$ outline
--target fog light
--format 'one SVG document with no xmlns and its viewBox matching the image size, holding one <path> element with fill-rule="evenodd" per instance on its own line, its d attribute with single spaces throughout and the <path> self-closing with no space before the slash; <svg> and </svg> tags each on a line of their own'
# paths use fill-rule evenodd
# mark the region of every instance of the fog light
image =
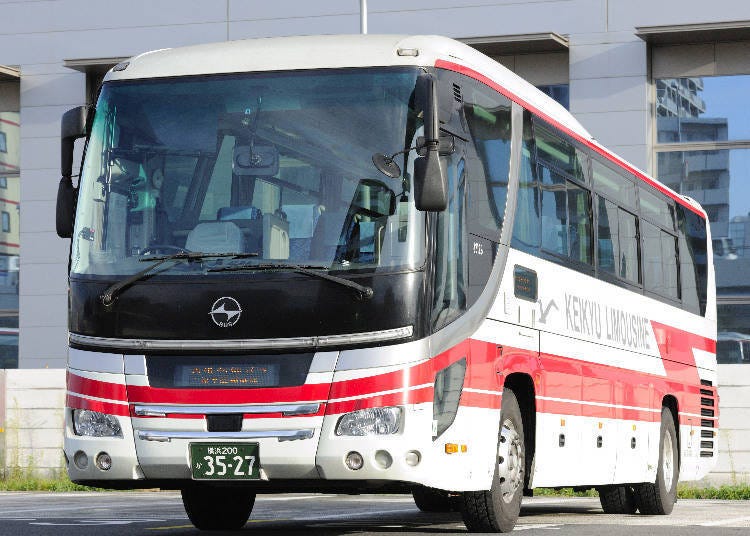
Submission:
<svg viewBox="0 0 750 536">
<path fill-rule="evenodd" d="M 383 469 L 388 469 L 392 465 L 393 461 L 392 456 L 388 452 L 383 450 L 378 450 L 375 455 L 375 461 L 378 466 Z"/>
<path fill-rule="evenodd" d="M 74 433 L 80 436 L 103 437 L 123 437 L 121 428 L 118 420 L 115 416 L 90 410 L 80 409 L 74 409 L 72 415 Z"/>
<path fill-rule="evenodd" d="M 97 455 L 95 462 L 96 465 L 100 470 L 107 471 L 112 467 L 112 460 L 109 454 L 102 452 Z"/>
<path fill-rule="evenodd" d="M 74 463 L 79 469 L 84 470 L 88 467 L 88 458 L 85 452 L 81 451 L 77 451 L 73 457 Z"/>
<path fill-rule="evenodd" d="M 393 406 L 395 407 L 369 408 L 345 414 L 339 419 L 335 431 L 336 435 L 345 436 L 387 435 L 399 432 L 402 408 Z"/>
<path fill-rule="evenodd" d="M 419 464 L 421 460 L 421 454 L 417 451 L 408 451 L 405 456 L 405 460 L 406 464 L 413 467 Z"/>
<path fill-rule="evenodd" d="M 364 463 L 364 459 L 360 453 L 354 451 L 348 453 L 346 457 L 345 462 L 346 466 L 351 470 L 358 470 L 362 468 Z"/>
</svg>

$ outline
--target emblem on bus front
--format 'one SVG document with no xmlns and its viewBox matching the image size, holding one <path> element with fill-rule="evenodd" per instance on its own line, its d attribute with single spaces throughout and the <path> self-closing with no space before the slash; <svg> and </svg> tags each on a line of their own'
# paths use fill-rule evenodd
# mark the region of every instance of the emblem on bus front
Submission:
<svg viewBox="0 0 750 536">
<path fill-rule="evenodd" d="M 237 300 L 231 297 L 221 297 L 214 302 L 209 313 L 214 323 L 218 326 L 224 328 L 234 326 L 238 321 L 241 315 L 242 311 L 241 307 Z"/>
</svg>

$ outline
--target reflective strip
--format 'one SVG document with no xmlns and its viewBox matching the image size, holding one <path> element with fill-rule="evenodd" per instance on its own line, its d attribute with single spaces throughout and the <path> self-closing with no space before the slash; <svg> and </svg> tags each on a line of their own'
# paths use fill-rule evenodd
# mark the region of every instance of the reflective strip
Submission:
<svg viewBox="0 0 750 536">
<path fill-rule="evenodd" d="M 661 409 L 655 409 L 621 405 L 599 402 L 575 400 L 542 396 L 538 396 L 535 398 L 542 400 L 575 404 L 582 405 L 602 407 L 622 409 L 639 411 L 657 413 L 661 413 Z"/>
<path fill-rule="evenodd" d="M 387 330 L 326 336 L 264 339 L 196 340 L 168 340 L 108 338 L 94 337 L 73 333 L 69 333 L 69 340 L 71 344 L 113 349 L 121 349 L 145 351 L 164 350 L 187 350 L 191 351 L 202 350 L 255 350 L 300 349 L 371 343 L 402 339 L 411 337 L 413 333 L 413 326 L 408 326 Z"/>
<path fill-rule="evenodd" d="M 463 386 L 462 391 L 471 393 L 484 394 L 489 395 L 500 396 L 502 395 L 502 391 L 487 390 L 472 388 L 464 387 Z"/>
<path fill-rule="evenodd" d="M 253 439 L 268 438 L 276 438 L 280 441 L 290 441 L 308 439 L 312 438 L 314 434 L 314 429 L 303 429 L 301 430 L 277 430 L 255 431 L 225 432 L 208 432 L 152 431 L 138 431 L 138 438 L 146 441 L 169 442 L 173 439 L 188 440 L 196 439 L 205 440 Z"/>
<path fill-rule="evenodd" d="M 320 404 L 285 404 L 281 405 L 232 405 L 202 406 L 136 405 L 134 409 L 135 416 L 158 417 L 164 417 L 168 414 L 178 414 L 183 415 L 187 414 L 204 415 L 229 414 L 261 414 L 282 413 L 286 416 L 316 414 L 320 409 Z"/>
</svg>

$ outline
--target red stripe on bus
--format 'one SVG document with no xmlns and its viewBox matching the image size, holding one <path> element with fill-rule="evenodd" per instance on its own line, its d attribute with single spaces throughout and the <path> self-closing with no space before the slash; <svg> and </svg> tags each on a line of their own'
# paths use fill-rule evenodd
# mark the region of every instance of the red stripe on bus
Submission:
<svg viewBox="0 0 750 536">
<path fill-rule="evenodd" d="M 84 409 L 114 415 L 126 417 L 129 416 L 128 406 L 84 398 L 68 393 L 66 399 L 66 406 L 72 409 Z"/>
<path fill-rule="evenodd" d="M 321 417 L 325 415 L 326 404 L 321 403 L 319 410 L 315 413 L 296 415 L 285 415 L 281 412 L 259 413 L 243 413 L 243 419 L 251 420 L 254 419 L 286 419 L 314 417 Z M 180 413 L 168 413 L 164 416 L 156 416 L 152 415 L 144 416 L 135 414 L 135 404 L 130 404 L 130 416 L 134 418 L 143 419 L 162 419 L 166 418 L 173 419 L 202 419 L 206 418 L 206 413 L 201 413 L 182 414 Z M 204 405 L 207 407 L 211 407 L 211 405 Z M 232 410 L 226 413 L 232 413 Z M 235 412 L 236 415 L 241 412 Z"/>
<path fill-rule="evenodd" d="M 127 393 L 125 384 L 121 384 L 90 379 L 68 372 L 67 377 L 67 389 L 78 394 L 94 397 L 127 402 Z"/>
<path fill-rule="evenodd" d="M 608 150 L 586 139 L 560 122 L 537 108 L 519 96 L 511 92 L 486 76 L 468 67 L 445 60 L 436 60 L 435 67 L 444 69 L 466 75 L 494 89 L 540 117 L 618 166 L 628 171 L 701 217 L 706 220 L 706 217 L 700 210 L 693 206 L 676 193 L 670 190 L 664 185 L 644 173 Z"/>
<path fill-rule="evenodd" d="M 303 402 L 324 401 L 328 399 L 330 384 L 310 384 L 293 387 L 263 388 L 233 389 L 189 389 L 157 388 L 145 386 L 128 386 L 128 393 L 131 403 L 148 404 L 185 404 L 189 405 L 204 404 L 208 405 L 217 404 L 238 404 Z"/>
</svg>

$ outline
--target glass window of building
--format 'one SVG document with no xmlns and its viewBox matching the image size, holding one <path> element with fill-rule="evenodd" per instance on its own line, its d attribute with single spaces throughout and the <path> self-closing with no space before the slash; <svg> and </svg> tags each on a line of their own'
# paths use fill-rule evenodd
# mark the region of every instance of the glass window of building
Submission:
<svg viewBox="0 0 750 536">
<path fill-rule="evenodd" d="M 19 174 L 20 117 L 18 112 L 0 112 L 0 187 L 2 191 L 0 198 L 1 225 L 0 230 L 0 368 L 18 368 L 18 321 L 19 301 L 18 297 L 20 236 L 19 231 L 19 217 L 20 197 Z"/>
<path fill-rule="evenodd" d="M 549 85 L 540 85 L 536 87 L 555 100 L 566 109 L 569 109 L 569 84 L 551 84 Z"/>
<path fill-rule="evenodd" d="M 656 97 L 655 108 L 657 137 L 656 152 L 657 173 L 660 180 L 680 193 L 696 199 L 706 210 L 710 224 L 717 286 L 718 331 L 717 357 L 720 363 L 750 363 L 750 108 L 745 105 L 750 90 L 750 75 L 729 76 L 663 78 L 655 80 Z"/>
</svg>

